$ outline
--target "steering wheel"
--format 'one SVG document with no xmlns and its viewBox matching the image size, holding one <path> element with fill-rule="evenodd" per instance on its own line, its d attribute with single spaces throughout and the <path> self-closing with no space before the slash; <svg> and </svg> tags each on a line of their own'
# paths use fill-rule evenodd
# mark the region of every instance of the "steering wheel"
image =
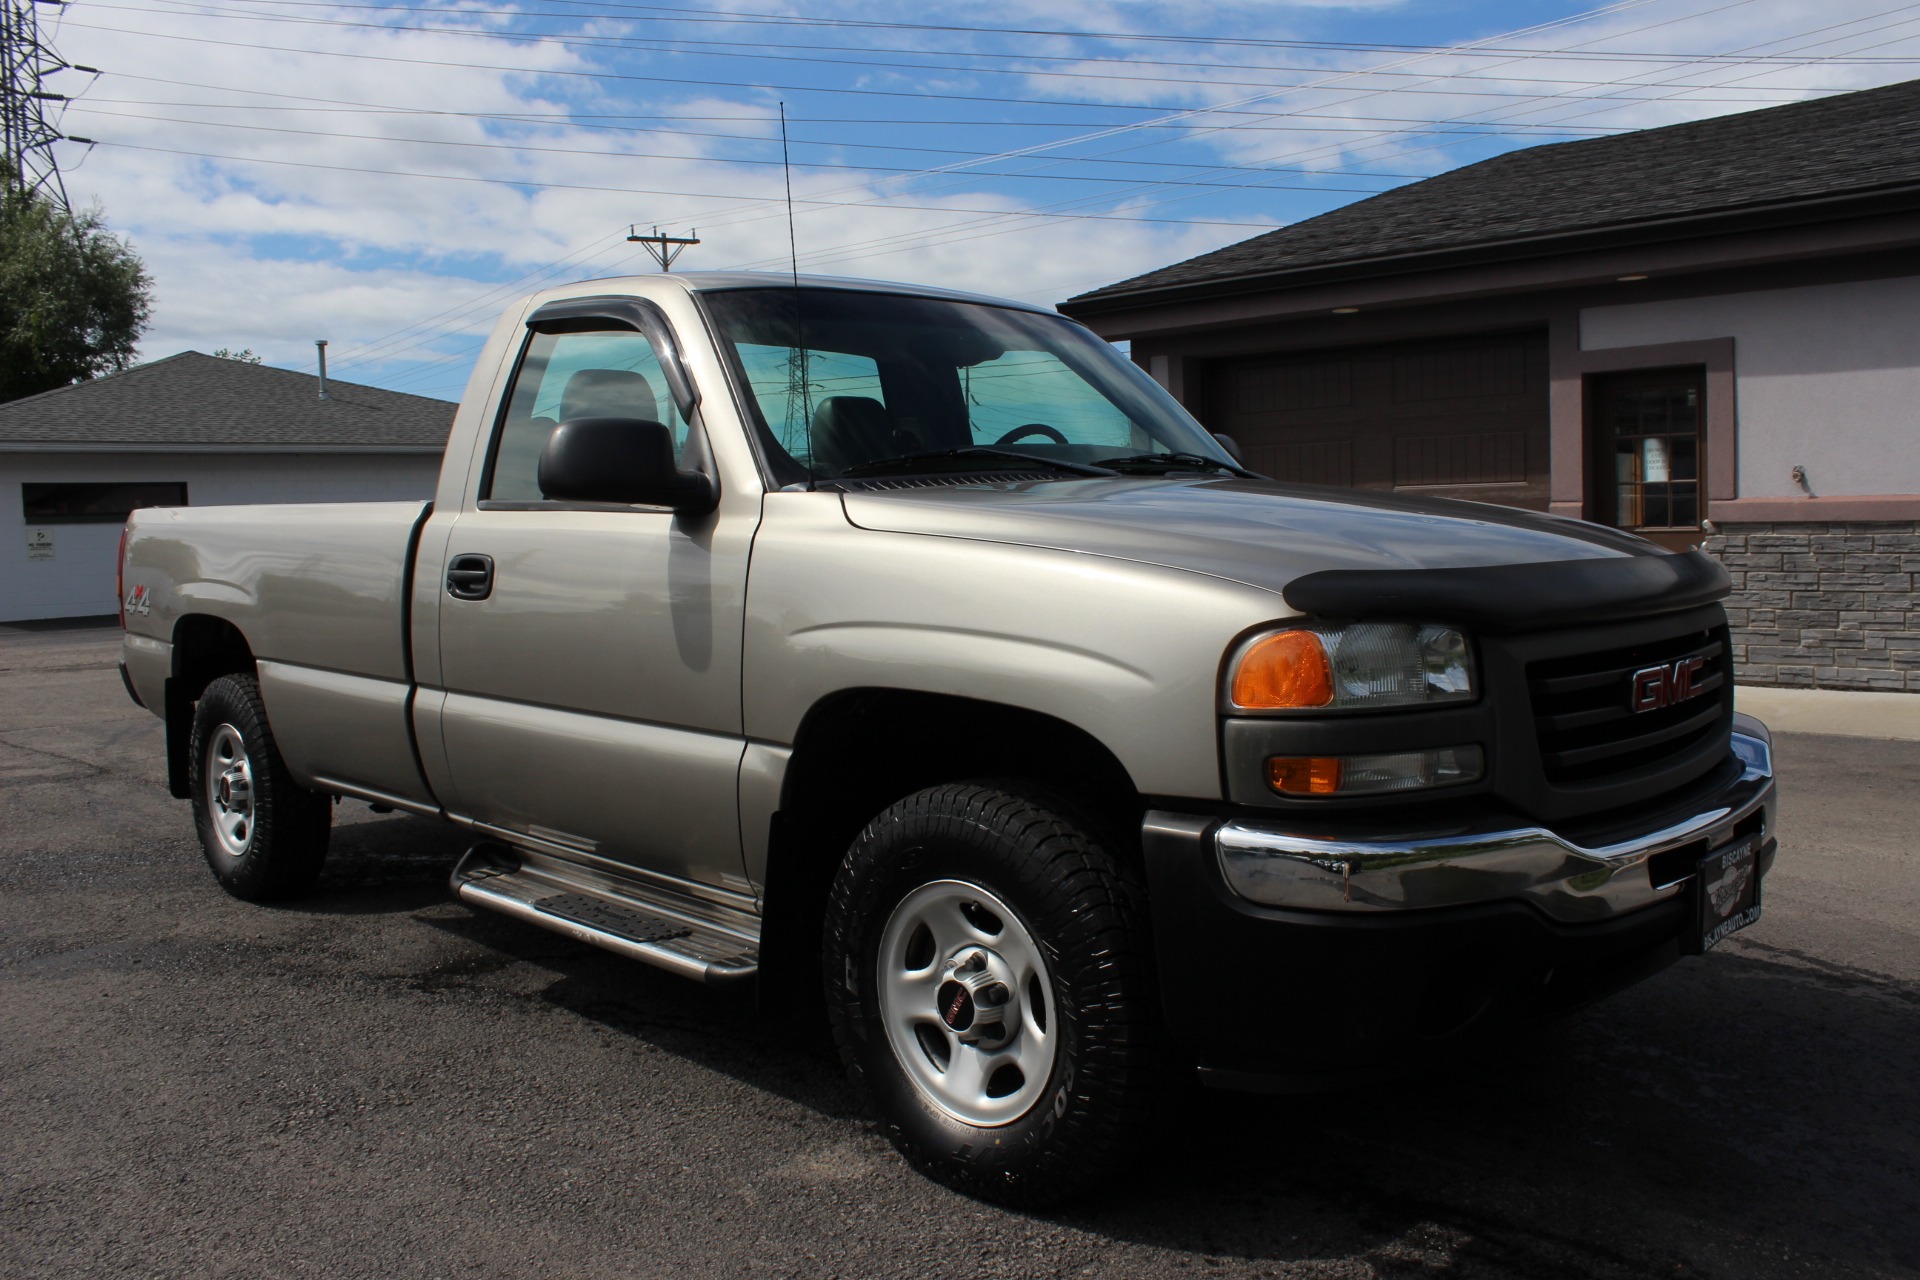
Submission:
<svg viewBox="0 0 1920 1280">
<path fill-rule="evenodd" d="M 1015 442 L 1029 435 L 1041 435 L 1061 445 L 1069 444 L 1067 438 L 1055 428 L 1043 423 L 1029 423 L 1009 431 L 994 442 L 995 445 L 1003 445 Z"/>
</svg>

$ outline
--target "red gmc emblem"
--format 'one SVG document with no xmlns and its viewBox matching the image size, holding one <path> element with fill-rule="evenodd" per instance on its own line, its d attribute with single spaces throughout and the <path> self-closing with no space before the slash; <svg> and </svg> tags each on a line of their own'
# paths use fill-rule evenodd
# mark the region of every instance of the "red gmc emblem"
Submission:
<svg viewBox="0 0 1920 1280">
<path fill-rule="evenodd" d="M 1679 659 L 1671 663 L 1641 669 L 1634 672 L 1631 679 L 1630 708 L 1635 713 L 1649 712 L 1681 703 L 1700 695 L 1705 691 L 1695 686 L 1695 678 L 1706 665 L 1706 658 L 1697 655 Z"/>
</svg>

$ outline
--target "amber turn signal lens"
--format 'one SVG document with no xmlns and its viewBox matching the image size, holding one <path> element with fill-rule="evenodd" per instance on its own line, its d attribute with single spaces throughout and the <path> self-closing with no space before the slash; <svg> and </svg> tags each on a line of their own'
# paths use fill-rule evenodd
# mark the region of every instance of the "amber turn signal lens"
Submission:
<svg viewBox="0 0 1920 1280">
<path fill-rule="evenodd" d="M 1270 786 L 1276 791 L 1285 794 L 1308 795 L 1330 795 L 1339 791 L 1342 772 L 1341 758 L 1317 757 L 1272 757 L 1267 762 Z"/>
<path fill-rule="evenodd" d="M 1308 630 L 1289 630 L 1261 638 L 1245 651 L 1232 680 L 1231 700 L 1238 708 L 1253 709 L 1309 708 L 1329 706 L 1333 698 L 1332 672 L 1322 637 Z"/>
</svg>

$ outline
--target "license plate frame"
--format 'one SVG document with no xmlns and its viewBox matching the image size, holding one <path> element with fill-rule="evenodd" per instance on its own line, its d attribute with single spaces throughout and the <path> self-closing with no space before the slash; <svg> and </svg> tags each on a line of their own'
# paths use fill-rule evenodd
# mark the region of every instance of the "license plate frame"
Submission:
<svg viewBox="0 0 1920 1280">
<path fill-rule="evenodd" d="M 1761 834 L 1754 833 L 1707 852 L 1698 862 L 1692 882 L 1692 909 L 1686 949 L 1690 954 L 1705 954 L 1731 935 L 1755 923 L 1762 914 Z"/>
</svg>

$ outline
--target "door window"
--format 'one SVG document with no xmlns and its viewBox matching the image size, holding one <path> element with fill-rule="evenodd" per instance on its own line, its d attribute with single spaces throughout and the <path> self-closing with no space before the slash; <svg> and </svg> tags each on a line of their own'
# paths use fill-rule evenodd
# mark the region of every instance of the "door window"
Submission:
<svg viewBox="0 0 1920 1280">
<path fill-rule="evenodd" d="M 625 417 L 665 423 L 673 430 L 677 447 L 684 451 L 688 430 L 678 413 L 654 347 L 645 336 L 630 329 L 556 334 L 538 333 L 531 335 L 496 435 L 481 495 L 483 499 L 517 502 L 544 500 L 537 481 L 538 461 L 550 435 L 559 422 L 578 417 Z"/>
<path fill-rule="evenodd" d="M 1595 395 L 1598 513 L 1604 522 L 1634 531 L 1696 531 L 1704 514 L 1701 495 L 1704 376 L 1698 368 L 1612 375 L 1600 381 Z"/>
</svg>

